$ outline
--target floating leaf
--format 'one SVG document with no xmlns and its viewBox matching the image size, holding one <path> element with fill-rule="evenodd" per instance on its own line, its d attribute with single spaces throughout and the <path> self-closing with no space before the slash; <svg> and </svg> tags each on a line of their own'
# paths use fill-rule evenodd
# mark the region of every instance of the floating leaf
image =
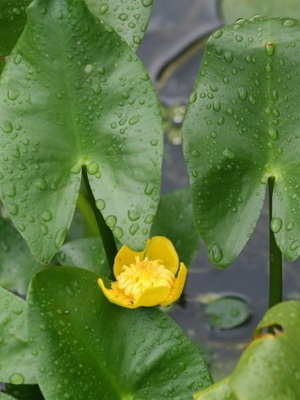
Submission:
<svg viewBox="0 0 300 400">
<path fill-rule="evenodd" d="M 256 17 L 216 31 L 209 40 L 194 92 L 191 96 L 184 124 L 184 151 L 192 187 L 192 195 L 197 226 L 207 246 L 212 262 L 219 267 L 226 267 L 237 257 L 254 230 L 263 205 L 268 178 L 274 177 L 273 209 L 274 219 L 271 225 L 279 248 L 288 260 L 294 260 L 300 255 L 300 200 L 299 171 L 300 165 L 298 151 L 300 144 L 298 113 L 300 76 L 298 51 L 300 35 L 300 24 L 297 20 L 282 18 L 276 19 Z"/>
<path fill-rule="evenodd" d="M 179 256 L 179 259 L 184 262 L 186 266 L 190 266 L 194 260 L 199 250 L 200 238 L 197 229 L 195 225 L 192 207 L 190 189 L 188 188 L 183 188 L 167 194 L 162 197 L 158 209 L 151 231 L 151 236 L 165 236 L 169 238 L 174 245 Z"/>
<path fill-rule="evenodd" d="M 298 0 L 287 0 L 283 2 L 282 0 L 266 0 L 262 1 L 258 0 L 221 0 L 220 3 L 220 9 L 222 18 L 226 21 L 227 24 L 232 23 L 241 18 L 249 18 L 253 16 L 258 14 L 263 16 L 274 17 L 285 17 L 292 16 L 295 18 L 300 18 L 300 5 Z"/>
<path fill-rule="evenodd" d="M 250 311 L 248 305 L 244 300 L 237 298 L 227 296 L 227 297 L 224 296 L 208 304 L 205 309 L 205 312 L 208 317 L 209 321 L 209 325 L 214 328 L 221 329 L 229 329 L 234 328 L 242 324 L 249 319 L 250 315 Z"/>
<path fill-rule="evenodd" d="M 26 330 L 25 325 L 25 302 L 6 290 L 0 287 L 0 352 L 1 356 L 0 369 L 0 382 L 7 382 L 16 385 L 37 383 L 36 377 L 35 358 L 28 347 Z"/>
<path fill-rule="evenodd" d="M 29 293 L 27 318 L 32 351 L 38 351 L 37 362 L 39 373 L 38 380 L 43 394 L 47 400 L 53 400 L 98 398 L 102 400 L 111 400 L 123 398 L 146 399 L 172 398 L 187 400 L 197 388 L 207 387 L 212 381 L 197 347 L 171 319 L 158 309 L 144 308 L 130 310 L 111 304 L 103 295 L 97 285 L 97 275 L 83 269 L 67 267 L 55 267 L 37 274 L 33 280 Z"/>
<path fill-rule="evenodd" d="M 224 380 L 195 395 L 193 399 L 208 400 L 231 400 L 284 399 L 288 400 L 300 398 L 300 356 L 299 352 L 300 344 L 300 335 L 299 331 L 300 315 L 300 302 L 290 301 L 278 305 L 270 309 L 266 314 L 256 329 L 253 340 L 242 355 L 235 369 L 231 375 Z"/>
<path fill-rule="evenodd" d="M 37 258 L 43 262 L 49 260 L 62 245 L 71 222 L 79 189 L 82 167 L 86 166 L 88 176 L 98 207 L 115 236 L 123 243 L 137 249 L 143 248 L 151 226 L 150 219 L 155 212 L 159 199 L 163 139 L 159 106 L 155 92 L 143 67 L 137 57 L 115 32 L 98 22 L 81 1 L 75 3 L 70 0 L 41 0 L 33 3 L 28 9 L 28 22 L 24 32 L 8 61 L 0 82 L 1 105 L 0 110 L 0 169 L 1 197 L 15 224 Z M 133 237 L 131 214 L 139 228 Z M 7 195 L 14 190 L 14 196 Z"/>
</svg>

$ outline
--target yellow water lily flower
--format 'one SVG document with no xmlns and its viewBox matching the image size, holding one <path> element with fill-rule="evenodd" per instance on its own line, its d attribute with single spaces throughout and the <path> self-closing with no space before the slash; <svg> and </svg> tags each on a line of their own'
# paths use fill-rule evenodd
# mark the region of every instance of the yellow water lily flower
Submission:
<svg viewBox="0 0 300 400">
<path fill-rule="evenodd" d="M 187 269 L 183 262 L 179 263 L 179 259 L 176 251 L 170 240 L 165 237 L 157 236 L 148 240 L 145 250 L 140 252 L 136 252 L 125 246 L 120 249 L 116 256 L 113 269 L 116 281 L 110 283 L 110 288 L 106 287 L 103 280 L 99 277 L 98 282 L 101 289 L 110 302 L 114 303 L 120 306 L 133 309 L 141 306 L 150 307 L 159 305 L 168 306 L 179 298 L 183 290 L 187 273 Z"/>
</svg>

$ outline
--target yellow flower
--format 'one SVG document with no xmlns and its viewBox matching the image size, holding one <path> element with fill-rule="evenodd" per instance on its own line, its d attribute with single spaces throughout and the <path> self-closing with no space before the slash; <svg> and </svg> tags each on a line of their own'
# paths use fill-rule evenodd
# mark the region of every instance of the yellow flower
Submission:
<svg viewBox="0 0 300 400">
<path fill-rule="evenodd" d="M 98 282 L 101 289 L 110 302 L 114 303 L 120 306 L 133 309 L 141 306 L 150 307 L 159 305 L 168 306 L 179 298 L 182 293 L 187 273 L 187 268 L 183 263 L 179 263 L 179 259 L 176 251 L 170 240 L 165 237 L 157 236 L 149 239 L 145 251 L 136 252 L 125 246 L 120 249 L 116 256 L 113 269 L 116 280 L 115 282 L 110 282 L 110 288 L 106 287 L 103 280 L 99 277 Z"/>
</svg>

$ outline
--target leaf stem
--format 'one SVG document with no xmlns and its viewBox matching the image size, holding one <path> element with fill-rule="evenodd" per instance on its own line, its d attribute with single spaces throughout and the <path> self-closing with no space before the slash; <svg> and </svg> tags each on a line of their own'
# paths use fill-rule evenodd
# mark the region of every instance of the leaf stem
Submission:
<svg viewBox="0 0 300 400">
<path fill-rule="evenodd" d="M 281 302 L 282 302 L 282 254 L 276 242 L 274 233 L 271 228 L 271 223 L 273 216 L 273 204 L 272 202 L 275 179 L 274 177 L 270 177 L 269 180 L 269 229 L 269 308 Z"/>
<path fill-rule="evenodd" d="M 99 231 L 101 237 L 108 262 L 112 270 L 113 269 L 114 261 L 116 255 L 118 250 L 111 230 L 106 224 L 102 214 L 96 206 L 95 199 L 91 188 L 89 182 L 86 168 L 87 167 L 83 166 L 82 173 L 85 186 L 89 201 L 94 213 L 98 227 Z"/>
</svg>

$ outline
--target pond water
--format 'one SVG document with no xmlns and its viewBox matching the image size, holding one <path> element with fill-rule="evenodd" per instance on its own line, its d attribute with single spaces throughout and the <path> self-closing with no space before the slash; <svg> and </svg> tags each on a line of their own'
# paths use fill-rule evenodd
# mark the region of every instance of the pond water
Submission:
<svg viewBox="0 0 300 400">
<path fill-rule="evenodd" d="M 268 307 L 268 205 L 266 200 L 259 222 L 253 235 L 236 261 L 225 270 L 218 270 L 209 262 L 204 245 L 202 244 L 197 258 L 189 273 L 183 301 L 175 306 L 170 314 L 197 343 L 208 346 L 212 373 L 215 380 L 219 380 L 231 372 L 245 346 L 251 339 L 254 329 Z M 206 40 L 210 33 L 222 24 L 218 16 L 218 2 L 210 0 L 189 0 L 187 8 L 187 0 L 160 0 L 154 3 L 153 13 L 148 32 L 138 52 L 159 92 L 160 98 L 165 107 L 164 111 L 167 121 L 166 141 L 163 174 L 163 193 L 189 185 L 182 153 L 180 127 L 184 113 L 184 107 L 193 87 L 204 51 Z M 226 330 L 210 329 L 204 311 L 206 302 L 216 294 L 231 295 L 247 300 L 251 314 L 247 323 L 237 328 Z M 300 277 L 298 273 L 299 261 L 292 263 L 284 263 L 284 299 L 300 298 Z"/>
</svg>

